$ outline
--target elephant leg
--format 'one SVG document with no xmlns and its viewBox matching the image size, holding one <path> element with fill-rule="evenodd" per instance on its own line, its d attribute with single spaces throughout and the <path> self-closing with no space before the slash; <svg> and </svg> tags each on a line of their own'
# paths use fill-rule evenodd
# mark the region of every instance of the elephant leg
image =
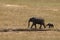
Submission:
<svg viewBox="0 0 60 40">
<path fill-rule="evenodd" d="M 41 29 L 42 25 L 40 25 L 39 29 Z"/>
<path fill-rule="evenodd" d="M 32 28 L 34 24 L 32 24 L 31 27 Z"/>
<path fill-rule="evenodd" d="M 50 26 L 49 27 L 50 29 Z"/>
<path fill-rule="evenodd" d="M 34 24 L 35 26 L 35 30 L 36 28 L 36 24 Z"/>
<path fill-rule="evenodd" d="M 45 24 L 43 24 L 44 28 L 46 28 Z"/>
</svg>

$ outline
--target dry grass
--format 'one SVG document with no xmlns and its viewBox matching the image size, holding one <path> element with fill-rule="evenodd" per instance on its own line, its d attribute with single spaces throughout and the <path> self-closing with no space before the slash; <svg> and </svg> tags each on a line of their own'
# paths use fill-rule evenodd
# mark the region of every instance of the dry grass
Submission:
<svg viewBox="0 0 60 40">
<path fill-rule="evenodd" d="M 18 33 L 14 32 L 10 32 L 4 33 L 5 32 L 1 33 L 0 32 L 0 37 L 1 35 L 0 40 L 58 40 L 56 39 L 60 40 L 60 32 L 56 32 L 50 31 L 46 32 L 48 31 L 42 31 L 36 32 L 38 31 L 34 32 L 16 32 Z"/>
<path fill-rule="evenodd" d="M 60 21 L 59 23 L 60 20 L 59 17 L 60 17 L 59 13 L 60 9 L 59 7 L 52 7 L 46 6 L 34 7 L 26 5 L 15 5 L 7 4 L 9 5 L 5 4 L 3 5 L 1 5 L 0 10 L 1 10 L 0 13 L 0 27 L 4 26 L 7 27 L 18 27 L 16 26 L 20 27 L 18 26 L 23 27 L 27 27 L 27 23 L 29 18 L 34 16 L 39 17 L 41 17 L 45 19 L 46 23 L 51 22 L 55 24 L 57 26 L 59 26 Z M 58 18 L 59 20 L 55 19 Z"/>
<path fill-rule="evenodd" d="M 57 3 L 54 4 L 53 2 L 53 6 L 52 5 L 50 5 L 50 3 L 46 5 L 47 4 L 43 5 L 45 3 L 42 1 L 43 4 L 40 5 L 39 3 L 37 3 L 37 4 L 35 2 L 32 3 L 32 4 L 29 4 L 27 1 L 25 2 L 24 1 L 21 1 L 21 2 L 24 2 L 23 4 L 22 3 L 20 5 L 19 0 L 18 3 L 15 3 L 13 0 L 12 3 L 10 3 L 8 1 L 5 3 L 4 1 L 1 0 L 2 3 L 0 3 L 0 29 L 3 29 L 3 28 L 27 28 L 28 20 L 31 17 L 35 16 L 40 18 L 41 17 L 45 19 L 45 23 L 47 24 L 49 22 L 53 23 L 55 25 L 55 28 L 54 29 L 60 29 L 60 7 L 59 4 L 57 5 Z M 60 40 L 60 32 L 57 31 L 32 31 L 32 32 L 26 32 L 25 30 L 24 32 L 0 32 L 0 40 Z M 55 5 L 56 4 L 56 6 Z M 37 1 L 38 2 L 38 1 Z M 56 2 L 56 1 L 55 1 Z M 58 2 L 58 1 L 57 2 Z M 14 3 L 13 3 L 14 2 Z M 26 3 L 27 2 L 27 3 Z M 15 3 L 15 4 L 14 3 Z M 28 3 L 28 4 L 27 3 Z M 34 3 L 34 4 L 33 3 Z M 35 5 L 36 4 L 36 5 Z M 33 6 L 32 6 L 33 5 Z M 38 25 L 37 25 L 38 26 Z"/>
</svg>

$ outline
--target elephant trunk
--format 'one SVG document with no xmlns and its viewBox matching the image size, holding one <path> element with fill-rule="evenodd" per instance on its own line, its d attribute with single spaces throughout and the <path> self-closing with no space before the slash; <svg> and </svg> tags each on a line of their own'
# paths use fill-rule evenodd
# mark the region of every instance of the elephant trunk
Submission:
<svg viewBox="0 0 60 40">
<path fill-rule="evenodd" d="M 28 22 L 28 29 L 30 25 L 30 19 Z"/>
</svg>

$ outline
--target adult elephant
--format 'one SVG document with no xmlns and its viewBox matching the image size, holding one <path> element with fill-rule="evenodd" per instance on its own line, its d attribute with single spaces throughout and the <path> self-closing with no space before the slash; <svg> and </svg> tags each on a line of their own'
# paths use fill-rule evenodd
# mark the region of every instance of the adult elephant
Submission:
<svg viewBox="0 0 60 40">
<path fill-rule="evenodd" d="M 38 28 L 42 29 L 41 28 L 43 24 L 44 28 L 47 28 L 45 27 L 45 23 L 44 19 L 40 18 L 33 17 L 29 19 L 28 24 L 28 28 L 30 26 L 30 22 L 32 22 L 31 29 L 34 25 L 36 30 L 36 24 L 39 24 L 41 26 Z"/>
</svg>

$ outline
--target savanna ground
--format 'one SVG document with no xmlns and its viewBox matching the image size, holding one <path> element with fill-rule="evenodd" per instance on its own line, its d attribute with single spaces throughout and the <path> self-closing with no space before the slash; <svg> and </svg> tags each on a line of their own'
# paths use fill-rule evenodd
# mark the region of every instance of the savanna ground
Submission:
<svg viewBox="0 0 60 40">
<path fill-rule="evenodd" d="M 52 29 L 60 29 L 60 0 L 0 0 L 0 29 L 4 29 L 5 27 L 5 29 L 10 28 L 10 29 L 19 28 L 25 28 L 23 29 L 27 28 L 28 22 L 28 20 L 29 18 L 34 16 L 35 17 L 39 17 L 40 18 L 41 17 L 45 19 L 45 22 L 46 24 L 50 22 L 54 24 L 55 27 Z M 29 31 L 22 31 L 24 32 L 20 31 L 22 32 L 0 32 L 0 40 L 60 40 L 60 32 L 58 31 L 33 31 L 27 32 Z M 38 24 L 37 26 L 39 26 Z"/>
</svg>

